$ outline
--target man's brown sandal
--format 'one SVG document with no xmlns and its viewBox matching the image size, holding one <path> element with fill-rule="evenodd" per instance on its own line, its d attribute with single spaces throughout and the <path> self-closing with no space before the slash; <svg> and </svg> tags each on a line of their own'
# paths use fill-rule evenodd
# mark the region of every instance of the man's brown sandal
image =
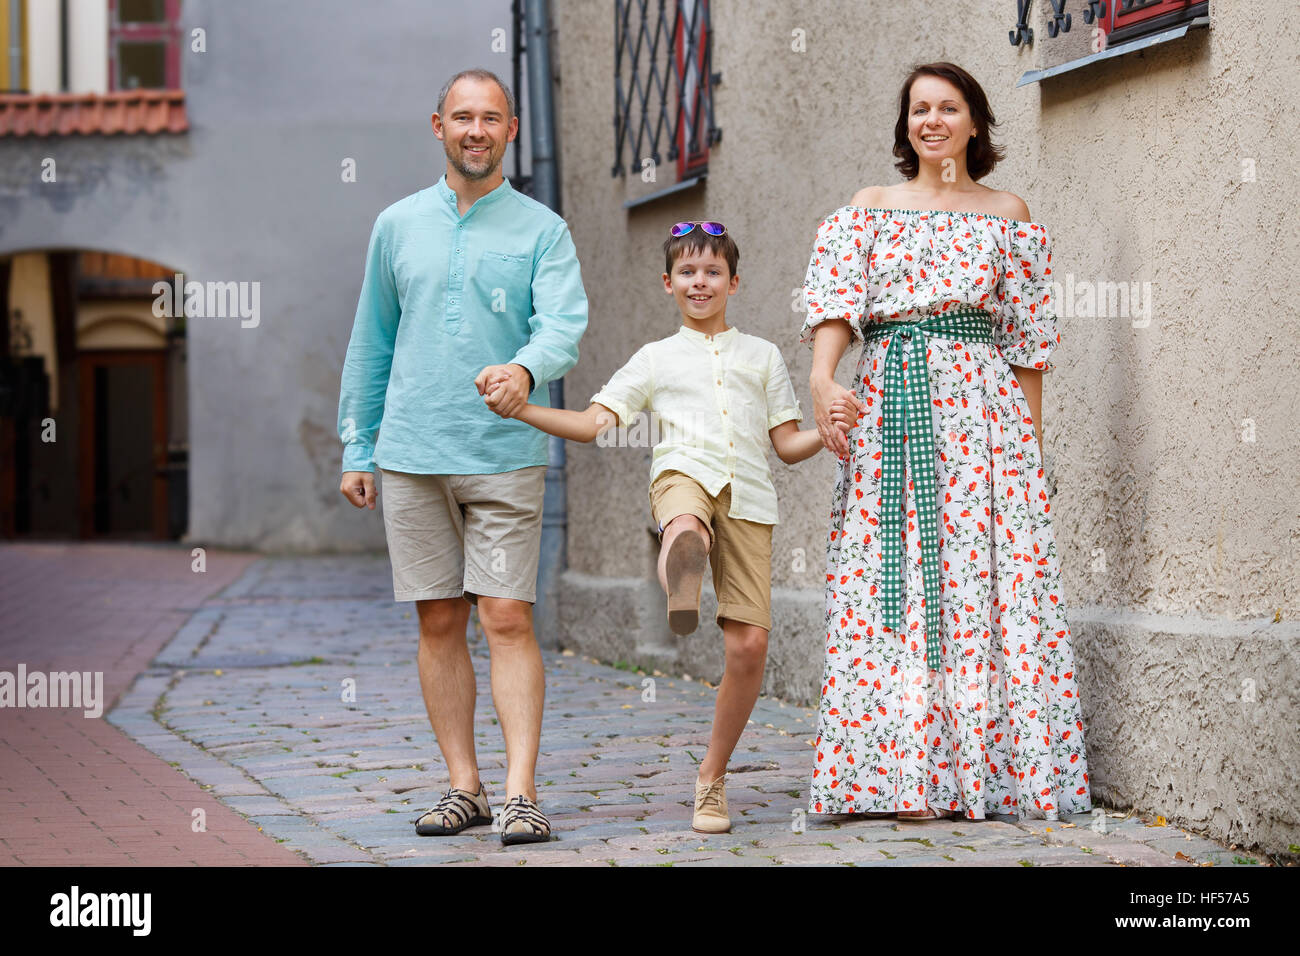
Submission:
<svg viewBox="0 0 1300 956">
<path fill-rule="evenodd" d="M 492 814 L 484 787 L 481 783 L 477 794 L 454 788 L 448 789 L 435 805 L 415 819 L 417 836 L 444 836 L 457 834 L 469 827 L 492 823 Z"/>
<path fill-rule="evenodd" d="M 675 537 L 669 547 L 665 568 L 665 572 L 668 588 L 668 623 L 672 632 L 678 635 L 686 635 L 696 631 L 699 621 L 699 605 L 704 571 L 707 564 L 707 547 L 701 535 L 693 531 L 683 531 Z"/>
<path fill-rule="evenodd" d="M 501 841 L 503 845 L 511 845 L 523 843 L 545 842 L 551 840 L 551 830 L 549 821 L 535 802 L 522 795 L 518 795 L 507 802 L 500 816 Z"/>
</svg>

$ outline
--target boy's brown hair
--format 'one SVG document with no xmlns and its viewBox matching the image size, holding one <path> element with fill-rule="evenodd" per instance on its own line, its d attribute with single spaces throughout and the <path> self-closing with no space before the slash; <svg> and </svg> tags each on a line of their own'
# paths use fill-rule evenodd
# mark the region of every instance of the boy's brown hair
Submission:
<svg viewBox="0 0 1300 956">
<path fill-rule="evenodd" d="M 698 225 L 684 236 L 676 237 L 670 236 L 663 245 L 665 256 L 665 272 L 671 276 L 675 261 L 687 254 L 705 251 L 720 256 L 727 262 L 730 278 L 737 275 L 739 252 L 736 244 L 729 234 L 714 236 L 707 233 Z"/>
</svg>

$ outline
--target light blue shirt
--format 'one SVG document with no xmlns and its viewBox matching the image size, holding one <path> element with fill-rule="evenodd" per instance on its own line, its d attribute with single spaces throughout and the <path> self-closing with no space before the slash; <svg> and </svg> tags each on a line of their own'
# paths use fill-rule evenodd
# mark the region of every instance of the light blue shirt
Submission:
<svg viewBox="0 0 1300 956">
<path fill-rule="evenodd" d="M 377 216 L 369 242 L 362 288 L 342 374 L 338 426 L 344 446 L 342 471 L 373 471 L 376 465 L 388 470 L 424 474 L 490 474 L 547 463 L 547 435 L 518 420 L 503 419 L 486 406 L 473 381 L 487 365 L 516 363 L 528 369 L 535 383 L 528 401 L 549 407 L 548 382 L 564 375 L 578 361 L 578 342 L 586 328 L 588 307 L 574 244 L 565 221 L 548 208 L 513 189 L 507 179 L 460 216 L 456 196 L 443 175 L 438 183 L 391 204 Z"/>
</svg>

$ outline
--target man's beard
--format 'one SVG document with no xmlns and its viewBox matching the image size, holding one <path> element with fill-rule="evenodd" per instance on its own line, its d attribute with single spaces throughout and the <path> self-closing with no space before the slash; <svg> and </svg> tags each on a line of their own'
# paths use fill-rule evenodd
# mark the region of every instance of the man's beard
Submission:
<svg viewBox="0 0 1300 956">
<path fill-rule="evenodd" d="M 488 161 L 488 165 L 481 169 L 467 166 L 460 157 L 464 155 L 463 148 L 454 155 L 450 148 L 445 149 L 448 160 L 463 177 L 470 180 L 479 180 L 491 177 L 499 167 L 502 156 L 493 157 L 491 146 L 485 156 Z"/>
</svg>

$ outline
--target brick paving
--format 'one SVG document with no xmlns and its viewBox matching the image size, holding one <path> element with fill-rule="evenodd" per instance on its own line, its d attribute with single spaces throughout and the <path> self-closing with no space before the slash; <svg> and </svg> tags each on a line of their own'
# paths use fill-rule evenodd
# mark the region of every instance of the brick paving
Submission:
<svg viewBox="0 0 1300 956">
<path fill-rule="evenodd" d="M 566 652 L 545 654 L 548 684 L 538 781 L 540 803 L 552 821 L 557 838 L 547 844 L 505 848 L 487 825 L 449 838 L 417 838 L 411 821 L 446 787 L 446 777 L 424 709 L 415 668 L 416 630 L 412 605 L 393 603 L 387 559 L 374 556 L 266 558 L 251 564 L 218 595 L 204 599 L 123 696 L 108 719 L 171 766 L 271 838 L 318 865 L 861 865 L 1160 866 L 1253 865 L 1257 858 L 1156 821 L 1099 811 L 1054 822 L 998 817 L 983 821 L 905 821 L 804 815 L 815 714 L 807 709 L 763 698 L 733 760 L 727 793 L 735 826 L 730 834 L 706 837 L 689 830 L 695 769 L 707 742 L 715 691 L 699 680 L 636 673 Z M 503 746 L 491 704 L 486 642 L 476 631 L 470 645 L 479 683 L 476 731 L 482 777 L 499 810 L 505 775 Z M 134 837 L 141 848 L 156 845 L 142 832 Z M 195 852 L 179 838 L 172 846 L 178 853 Z M 24 793 L 6 779 L 7 794 Z"/>
<path fill-rule="evenodd" d="M 100 718 L 84 716 L 84 708 L 0 709 L 0 865 L 193 865 L 290 864 L 306 862 L 149 750 L 149 734 L 134 741 L 106 719 L 110 706 L 207 599 L 241 575 L 257 556 L 208 550 L 203 573 L 193 571 L 190 549 L 173 546 L 27 543 L 0 545 L 0 670 L 15 673 L 19 663 L 31 671 L 103 671 L 103 714 Z M 205 831 L 194 832 L 195 810 L 203 810 Z"/>
</svg>

